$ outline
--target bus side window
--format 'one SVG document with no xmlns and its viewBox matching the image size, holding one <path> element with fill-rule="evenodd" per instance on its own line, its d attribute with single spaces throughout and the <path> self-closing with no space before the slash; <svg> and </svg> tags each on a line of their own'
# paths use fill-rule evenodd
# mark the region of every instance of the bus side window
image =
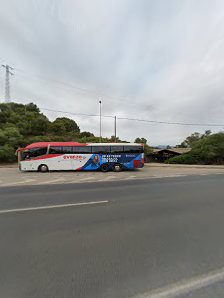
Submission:
<svg viewBox="0 0 224 298">
<path fill-rule="evenodd" d="M 127 153 L 143 153 L 143 147 L 141 146 L 124 146 L 124 152 Z"/>
<path fill-rule="evenodd" d="M 50 147 L 49 152 L 49 154 L 62 154 L 63 152 L 62 147 L 58 147 L 54 146 L 56 147 L 52 146 L 54 147 Z"/>
<path fill-rule="evenodd" d="M 124 149 L 123 146 L 111 146 L 111 153 L 124 153 Z"/>
<path fill-rule="evenodd" d="M 110 153 L 110 146 L 92 146 L 92 153 L 99 153 L 97 154 L 106 153 Z"/>
<path fill-rule="evenodd" d="M 87 154 L 91 153 L 91 147 L 89 146 L 75 146 L 77 147 L 72 147 L 72 149 L 73 153 L 80 154 Z"/>
<path fill-rule="evenodd" d="M 65 154 L 72 154 L 73 152 L 72 148 L 73 150 L 73 147 L 69 146 L 63 146 L 62 149 L 62 153 Z"/>
</svg>

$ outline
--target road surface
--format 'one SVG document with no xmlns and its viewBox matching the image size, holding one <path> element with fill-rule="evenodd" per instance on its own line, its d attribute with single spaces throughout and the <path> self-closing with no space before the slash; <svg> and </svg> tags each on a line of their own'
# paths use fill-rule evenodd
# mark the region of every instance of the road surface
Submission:
<svg viewBox="0 0 224 298">
<path fill-rule="evenodd" d="M 168 297 L 224 297 L 224 238 L 223 234 L 224 218 L 224 175 L 213 175 L 211 176 L 196 176 L 113 182 L 106 182 L 79 184 L 31 186 L 0 188 L 0 297 L 14 298 L 47 297 L 61 298 L 65 297 L 118 298 L 132 297 L 136 298 L 149 297 L 157 298 Z"/>
</svg>

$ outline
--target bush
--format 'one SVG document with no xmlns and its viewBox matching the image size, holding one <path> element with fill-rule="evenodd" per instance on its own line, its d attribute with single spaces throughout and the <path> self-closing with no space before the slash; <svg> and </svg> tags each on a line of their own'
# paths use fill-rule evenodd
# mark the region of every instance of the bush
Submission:
<svg viewBox="0 0 224 298">
<path fill-rule="evenodd" d="M 174 164 L 198 164 L 199 162 L 197 157 L 195 156 L 190 155 L 192 154 L 187 153 L 185 154 L 171 158 L 165 161 L 165 163 Z"/>
<path fill-rule="evenodd" d="M 209 135 L 201 139 L 197 142 L 194 145 L 191 151 L 190 152 L 177 157 L 172 158 L 167 161 L 167 163 L 194 164 L 224 164 L 224 133 L 219 133 L 215 134 Z"/>
<path fill-rule="evenodd" d="M 17 158 L 15 154 L 15 150 L 14 147 L 11 146 L 7 144 L 3 145 L 5 146 L 0 146 L 0 162 L 14 162 L 18 159 Z"/>
</svg>

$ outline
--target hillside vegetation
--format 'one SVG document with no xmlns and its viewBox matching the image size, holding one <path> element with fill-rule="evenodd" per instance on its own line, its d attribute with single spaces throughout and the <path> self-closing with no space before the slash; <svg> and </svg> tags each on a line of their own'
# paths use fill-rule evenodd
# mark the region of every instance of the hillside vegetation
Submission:
<svg viewBox="0 0 224 298">
<path fill-rule="evenodd" d="M 177 157 L 172 158 L 167 161 L 167 163 L 178 164 L 208 164 L 224 165 L 224 132 L 213 134 L 208 130 L 203 136 L 198 133 L 194 133 L 183 142 L 186 146 L 191 146 L 192 150 L 190 152 Z"/>
<path fill-rule="evenodd" d="M 74 120 L 64 117 L 57 118 L 51 122 L 45 115 L 41 113 L 38 107 L 32 103 L 26 105 L 14 103 L 2 103 L 0 106 L 0 162 L 12 162 L 16 161 L 15 150 L 19 147 L 24 147 L 30 143 L 42 141 L 76 141 L 81 143 L 100 142 L 100 138 L 95 136 L 90 132 L 81 132 L 79 126 Z M 102 142 L 114 142 L 116 137 L 112 136 L 111 138 L 102 138 Z M 147 143 L 147 140 L 143 138 L 137 138 L 136 143 Z M 122 141 L 117 138 L 117 142 Z M 149 148 L 146 144 L 146 150 Z"/>
</svg>

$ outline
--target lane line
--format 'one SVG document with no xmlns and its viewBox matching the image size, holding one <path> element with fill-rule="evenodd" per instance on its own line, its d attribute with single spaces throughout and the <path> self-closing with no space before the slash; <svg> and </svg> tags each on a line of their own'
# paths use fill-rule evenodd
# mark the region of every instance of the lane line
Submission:
<svg viewBox="0 0 224 298">
<path fill-rule="evenodd" d="M 105 201 L 98 201 L 88 202 L 72 203 L 68 204 L 54 205 L 42 206 L 36 207 L 22 208 L 14 209 L 10 209 L 0 210 L 0 214 L 11 213 L 22 212 L 29 211 L 42 210 L 49 209 L 60 208 L 73 207 L 89 205 L 101 204 L 105 204 L 110 202 L 107 200 L 103 200 Z"/>
<path fill-rule="evenodd" d="M 195 277 L 188 280 L 185 280 L 157 289 L 141 295 L 135 296 L 135 298 L 172 298 L 179 297 L 182 295 L 184 295 L 209 286 L 224 280 L 224 267 L 217 270 L 209 272 L 200 276 Z"/>
</svg>

